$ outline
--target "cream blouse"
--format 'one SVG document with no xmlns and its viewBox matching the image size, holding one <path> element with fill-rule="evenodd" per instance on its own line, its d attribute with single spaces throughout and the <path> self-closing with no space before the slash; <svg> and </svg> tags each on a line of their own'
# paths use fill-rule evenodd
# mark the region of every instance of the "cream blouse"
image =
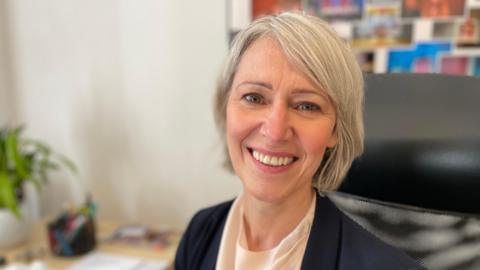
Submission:
<svg viewBox="0 0 480 270">
<path fill-rule="evenodd" d="M 314 216 L 316 200 L 315 193 L 313 197 L 310 207 L 305 216 L 295 228 L 276 246 L 269 250 L 257 252 L 248 250 L 245 232 L 243 224 L 243 196 L 242 194 L 235 199 L 229 212 L 223 232 L 216 264 L 216 270 L 226 270 L 261 269 L 263 270 L 300 269 L 307 242 Z"/>
</svg>

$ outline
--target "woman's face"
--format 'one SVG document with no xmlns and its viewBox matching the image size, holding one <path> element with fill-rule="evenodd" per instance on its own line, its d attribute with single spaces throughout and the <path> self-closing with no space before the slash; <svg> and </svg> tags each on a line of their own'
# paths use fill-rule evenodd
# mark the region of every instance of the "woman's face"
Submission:
<svg viewBox="0 0 480 270">
<path fill-rule="evenodd" d="M 226 135 L 229 154 L 236 174 L 241 178 L 246 194 L 267 202 L 278 202 L 296 194 L 302 196 L 311 192 L 312 179 L 322 160 L 326 148 L 336 145 L 336 139 L 333 133 L 335 122 L 335 109 L 324 92 L 313 84 L 307 77 L 292 66 L 277 43 L 269 38 L 261 38 L 253 43 L 246 51 L 242 57 L 236 72 L 227 104 L 226 116 Z"/>
</svg>

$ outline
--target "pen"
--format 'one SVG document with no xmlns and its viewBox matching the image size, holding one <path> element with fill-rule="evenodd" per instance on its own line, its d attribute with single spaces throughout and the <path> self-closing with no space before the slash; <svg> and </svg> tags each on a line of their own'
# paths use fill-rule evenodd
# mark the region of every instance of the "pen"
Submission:
<svg viewBox="0 0 480 270">
<path fill-rule="evenodd" d="M 60 245 L 62 250 L 65 255 L 69 256 L 73 255 L 73 252 L 71 248 L 68 243 L 67 243 L 63 237 L 62 233 L 57 230 L 56 229 L 54 233 L 55 235 L 56 240 L 57 238 L 57 243 Z"/>
</svg>

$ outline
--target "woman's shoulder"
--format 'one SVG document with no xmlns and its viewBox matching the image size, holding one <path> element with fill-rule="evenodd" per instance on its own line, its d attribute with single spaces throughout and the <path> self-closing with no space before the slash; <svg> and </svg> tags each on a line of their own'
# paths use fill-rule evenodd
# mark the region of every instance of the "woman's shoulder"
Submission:
<svg viewBox="0 0 480 270">
<path fill-rule="evenodd" d="M 199 229 L 203 228 L 207 228 L 220 225 L 225 222 L 227 216 L 233 202 L 233 200 L 224 202 L 202 209 L 195 213 L 191 220 L 189 225 L 189 229 L 194 230 L 197 228 Z"/>
<path fill-rule="evenodd" d="M 200 269 L 202 265 L 214 265 L 224 225 L 233 201 L 228 201 L 200 210 L 194 215 L 181 239 L 177 252 L 175 260 L 175 269 Z"/>
<path fill-rule="evenodd" d="M 197 212 L 192 219 L 192 221 L 194 220 L 198 222 L 214 222 L 219 219 L 223 219 L 227 216 L 230 209 L 233 203 L 233 199 L 228 201 L 224 202 L 211 206 L 202 209 Z"/>
</svg>

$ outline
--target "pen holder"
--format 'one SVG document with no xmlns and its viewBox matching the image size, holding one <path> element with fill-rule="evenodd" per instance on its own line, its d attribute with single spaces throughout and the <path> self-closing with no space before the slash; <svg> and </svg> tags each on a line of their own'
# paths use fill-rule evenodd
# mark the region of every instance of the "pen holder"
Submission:
<svg viewBox="0 0 480 270">
<path fill-rule="evenodd" d="M 71 216 L 61 216 L 56 220 L 48 224 L 48 235 L 50 248 L 53 254 L 60 256 L 74 256 L 84 254 L 95 248 L 96 244 L 95 233 L 95 226 L 94 219 L 82 214 L 78 214 Z"/>
</svg>

